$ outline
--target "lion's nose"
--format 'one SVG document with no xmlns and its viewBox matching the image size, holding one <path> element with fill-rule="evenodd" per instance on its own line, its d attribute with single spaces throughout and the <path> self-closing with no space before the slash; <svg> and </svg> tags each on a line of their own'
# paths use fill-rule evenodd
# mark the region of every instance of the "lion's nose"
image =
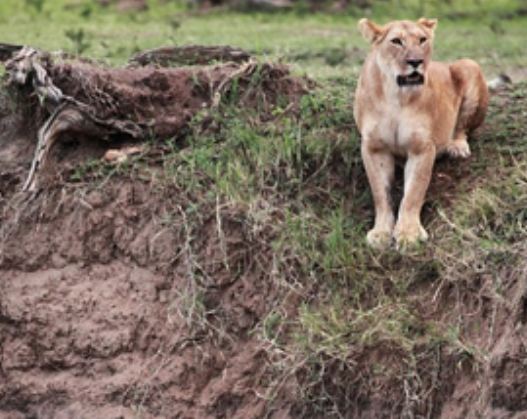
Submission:
<svg viewBox="0 0 527 419">
<path fill-rule="evenodd" d="M 407 59 L 406 61 L 408 65 L 413 66 L 411 67 L 416 68 L 423 63 L 424 60 L 420 59 Z"/>
</svg>

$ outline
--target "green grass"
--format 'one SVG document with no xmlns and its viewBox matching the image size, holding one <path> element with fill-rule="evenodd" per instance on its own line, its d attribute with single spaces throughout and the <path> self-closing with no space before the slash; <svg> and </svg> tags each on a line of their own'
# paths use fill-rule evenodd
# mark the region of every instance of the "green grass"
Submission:
<svg viewBox="0 0 527 419">
<path fill-rule="evenodd" d="M 276 59 L 283 58 L 292 64 L 295 71 L 320 78 L 357 76 L 366 45 L 358 33 L 356 22 L 363 12 L 353 15 L 347 13 L 339 15 L 323 14 L 300 14 L 293 12 L 278 14 L 258 13 L 214 12 L 203 15 L 191 15 L 173 1 L 164 6 L 153 2 L 149 12 L 142 13 L 118 14 L 88 2 L 77 2 L 75 6 L 64 7 L 65 2 L 57 0 L 45 0 L 41 12 L 21 2 L 12 0 L 0 4 L 0 40 L 7 43 L 28 44 L 48 50 L 63 50 L 78 52 L 113 63 L 123 63 L 133 52 L 165 45 L 204 44 L 208 45 L 229 44 L 244 48 L 264 58 Z M 461 21 L 441 20 L 437 33 L 436 58 L 451 60 L 467 56 L 479 58 L 487 74 L 494 75 L 511 67 L 527 66 L 527 58 L 523 52 L 527 19 L 497 20 L 490 7 L 485 16 Z M 398 17 L 417 17 L 414 9 L 403 8 Z M 496 7 L 509 11 L 512 2 L 498 2 Z M 377 20 L 382 23 L 394 17 L 391 13 L 389 18 L 380 15 Z"/>
<path fill-rule="evenodd" d="M 477 299 L 477 279 L 484 274 L 491 275 L 496 293 L 500 294 L 503 267 L 520 259 L 521 243 L 527 239 L 527 178 L 526 84 L 517 84 L 512 92 L 492 102 L 487 126 L 473 146 L 474 158 L 463 164 L 440 162 L 436 172 L 447 172 L 453 179 L 446 185 L 434 180 L 425 212 L 431 243 L 403 254 L 390 250 L 379 254 L 366 247 L 364 236 L 372 222 L 372 202 L 360 159 L 359 137 L 354 126 L 350 104 L 360 64 L 367 48 L 356 29 L 357 16 L 289 13 L 279 14 L 211 13 L 203 16 L 189 14 L 178 5 L 154 6 L 148 13 L 118 15 L 95 6 L 78 6 L 64 11 L 57 1 L 47 1 L 40 12 L 21 3 L 0 5 L 0 40 L 7 42 L 30 44 L 46 49 L 68 49 L 120 65 L 134 51 L 170 44 L 229 44 L 245 48 L 262 58 L 288 61 L 297 74 L 309 74 L 320 86 L 301 100 L 299 117 L 282 116 L 283 106 L 277 105 L 273 111 L 278 118 L 270 122 L 260 122 L 254 110 L 240 109 L 228 100 L 211 116 L 217 129 L 202 131 L 200 116 L 196 117 L 183 146 L 167 139 L 161 168 L 149 167 L 148 152 L 117 168 L 91 161 L 74 171 L 70 182 L 90 181 L 99 186 L 113 177 L 126 176 L 154 180 L 157 188 L 173 188 L 193 202 L 184 216 L 187 236 L 192 236 L 192 223 L 198 223 L 200 211 L 211 211 L 218 204 L 240 210 L 249 235 L 263 234 L 271 250 L 269 276 L 282 291 L 274 306 L 253 330 L 270 351 L 273 378 L 268 397 L 273 401 L 286 377 L 295 374 L 303 403 L 299 409 L 307 415 L 323 412 L 327 416 L 344 413 L 356 390 L 368 394 L 381 383 L 394 382 L 401 395 L 410 383 L 420 383 L 414 397 L 423 401 L 442 386 L 433 382 L 441 367 L 437 353 L 441 353 L 448 365 L 469 363 L 476 368 L 487 360 L 486 348 L 476 345 L 470 336 L 471 316 L 458 307 L 456 298 Z M 527 19 L 502 20 L 497 27 L 490 10 L 478 19 L 441 21 L 436 38 L 436 57 L 446 59 L 469 56 L 479 61 L 488 75 L 527 66 L 527 56 L 523 53 L 527 30 Z M 191 285 L 174 305 L 191 327 L 197 327 L 210 311 L 191 266 L 189 279 Z M 298 294 L 300 302 L 292 313 L 286 306 L 289 293 Z M 221 315 L 199 326 L 222 330 Z M 506 10 L 513 2 L 493 2 L 494 12 Z M 420 412 L 406 399 L 400 409 Z M 411 12 L 415 14 L 420 4 L 416 1 Z M 465 2 L 465 11 L 474 6 Z"/>
</svg>

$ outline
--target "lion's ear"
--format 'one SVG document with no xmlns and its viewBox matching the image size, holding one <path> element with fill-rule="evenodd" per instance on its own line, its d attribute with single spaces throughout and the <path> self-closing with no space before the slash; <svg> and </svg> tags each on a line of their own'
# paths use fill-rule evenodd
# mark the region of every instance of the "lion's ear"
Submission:
<svg viewBox="0 0 527 419">
<path fill-rule="evenodd" d="M 383 28 L 379 26 L 373 22 L 363 17 L 358 23 L 358 27 L 362 35 L 365 39 L 371 43 L 375 42 L 383 33 Z"/>
<path fill-rule="evenodd" d="M 428 19 L 423 17 L 418 20 L 418 23 L 430 30 L 433 31 L 434 31 L 437 25 L 438 21 L 437 19 Z"/>
</svg>

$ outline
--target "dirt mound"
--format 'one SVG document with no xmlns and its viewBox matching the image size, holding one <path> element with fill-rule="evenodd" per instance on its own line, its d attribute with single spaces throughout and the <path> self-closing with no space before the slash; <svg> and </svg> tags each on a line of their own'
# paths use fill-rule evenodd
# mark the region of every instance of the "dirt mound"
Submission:
<svg viewBox="0 0 527 419">
<path fill-rule="evenodd" d="M 268 118 L 274 107 L 283 98 L 294 105 L 307 90 L 306 84 L 299 79 L 291 77 L 286 66 L 267 63 L 259 63 L 240 50 L 229 48 L 194 47 L 190 48 L 164 48 L 136 55 L 132 60 L 134 68 L 108 68 L 88 60 L 57 56 L 28 47 L 19 50 L 5 63 L 8 85 L 14 90 L 33 123 L 41 124 L 38 133 L 38 141 L 30 172 L 23 188 L 34 190 L 38 188 L 38 178 L 48 167 L 48 156 L 56 141 L 72 134 L 85 137 L 118 141 L 124 138 L 143 140 L 150 138 L 162 138 L 181 137 L 190 120 L 200 112 L 217 108 L 226 96 L 233 96 L 238 106 L 255 108 L 260 118 Z M 242 63 L 230 62 L 207 66 L 190 66 L 181 68 L 155 67 L 147 64 L 159 64 L 170 65 L 184 57 L 199 59 L 200 54 L 210 58 L 234 58 Z"/>
</svg>

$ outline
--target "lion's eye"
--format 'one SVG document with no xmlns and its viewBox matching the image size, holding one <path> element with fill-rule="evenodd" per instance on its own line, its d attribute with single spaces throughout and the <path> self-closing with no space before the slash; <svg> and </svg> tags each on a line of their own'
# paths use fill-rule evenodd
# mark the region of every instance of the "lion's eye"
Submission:
<svg viewBox="0 0 527 419">
<path fill-rule="evenodd" d="M 422 44 L 426 42 L 427 40 L 427 38 L 425 37 L 421 37 L 420 40 L 420 44 Z"/>
<path fill-rule="evenodd" d="M 393 38 L 392 40 L 391 38 L 391 43 L 393 44 L 402 46 L 403 44 L 401 39 L 399 38 Z"/>
</svg>

